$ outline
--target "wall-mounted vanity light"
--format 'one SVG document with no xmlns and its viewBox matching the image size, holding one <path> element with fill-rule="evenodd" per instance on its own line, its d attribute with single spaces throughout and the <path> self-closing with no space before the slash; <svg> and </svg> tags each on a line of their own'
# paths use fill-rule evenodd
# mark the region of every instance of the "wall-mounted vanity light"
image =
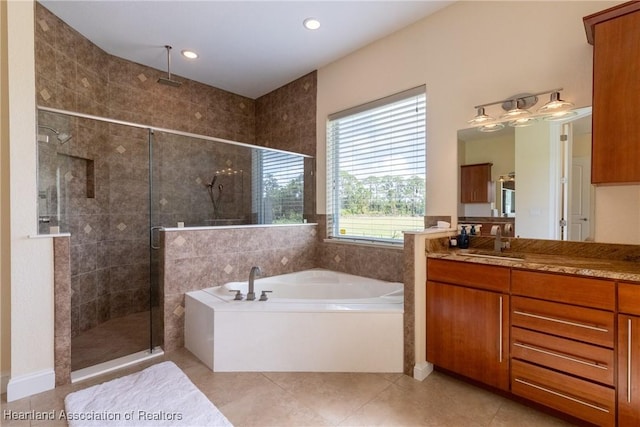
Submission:
<svg viewBox="0 0 640 427">
<path fill-rule="evenodd" d="M 508 182 L 515 181 L 515 172 L 510 172 L 507 174 L 500 175 L 498 181 L 501 182 Z"/>
<path fill-rule="evenodd" d="M 531 125 L 540 118 L 547 120 L 559 120 L 577 114 L 570 110 L 574 104 L 560 99 L 560 92 L 563 88 L 558 88 L 533 94 L 519 94 L 503 100 L 479 105 L 474 107 L 477 111 L 477 115 L 472 119 L 467 122 L 471 125 L 477 127 L 479 131 L 486 132 L 490 132 L 497 131 L 504 128 L 506 122 L 510 127 L 523 127 Z M 497 120 L 485 113 L 485 107 L 491 106 L 501 104 L 502 109 L 505 111 Z M 550 101 L 545 104 L 533 114 L 529 109 L 537 104 L 539 95 L 545 94 L 550 94 Z"/>
</svg>

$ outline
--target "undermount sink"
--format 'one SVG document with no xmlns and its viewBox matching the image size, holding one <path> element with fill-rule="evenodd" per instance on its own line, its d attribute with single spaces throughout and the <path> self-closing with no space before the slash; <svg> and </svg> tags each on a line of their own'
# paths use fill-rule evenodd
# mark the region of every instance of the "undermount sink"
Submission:
<svg viewBox="0 0 640 427">
<path fill-rule="evenodd" d="M 456 255 L 463 256 L 481 258 L 489 259 L 502 260 L 519 261 L 523 261 L 525 257 L 514 254 L 506 254 L 496 253 L 494 254 L 480 253 L 464 252 L 460 252 Z"/>
</svg>

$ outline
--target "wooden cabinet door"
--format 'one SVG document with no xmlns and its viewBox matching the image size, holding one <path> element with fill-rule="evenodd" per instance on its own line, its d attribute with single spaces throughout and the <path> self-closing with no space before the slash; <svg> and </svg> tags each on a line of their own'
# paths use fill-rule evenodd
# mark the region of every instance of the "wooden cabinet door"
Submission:
<svg viewBox="0 0 640 427">
<path fill-rule="evenodd" d="M 486 203 L 490 202 L 489 185 L 491 178 L 491 163 L 482 163 L 484 164 L 464 165 L 461 166 L 461 177 L 460 181 L 461 185 L 461 203 Z"/>
<path fill-rule="evenodd" d="M 438 366 L 492 386 L 505 390 L 509 390 L 509 295 L 429 281 L 427 285 L 427 360 Z"/>
<path fill-rule="evenodd" d="M 640 10 L 598 23 L 594 29 L 595 40 L 594 48 L 592 163 L 592 184 L 640 182 L 640 169 L 637 162 L 640 157 L 640 107 L 637 95 L 640 91 L 640 25 Z"/>
<path fill-rule="evenodd" d="M 620 427 L 627 426 L 636 426 L 640 425 L 640 317 L 623 315 L 618 315 L 618 424 Z"/>
</svg>

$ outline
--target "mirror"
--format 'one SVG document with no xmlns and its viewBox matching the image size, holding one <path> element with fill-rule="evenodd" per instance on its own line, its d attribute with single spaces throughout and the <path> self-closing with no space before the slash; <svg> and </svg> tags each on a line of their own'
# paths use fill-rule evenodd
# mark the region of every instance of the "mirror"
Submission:
<svg viewBox="0 0 640 427">
<path fill-rule="evenodd" d="M 507 180 L 500 179 L 501 191 L 499 196 L 501 200 L 500 204 L 501 208 L 499 214 L 503 217 L 515 217 L 515 177 L 513 179 Z M 510 175 L 515 176 L 515 172 Z"/>
<path fill-rule="evenodd" d="M 507 126 L 498 132 L 481 132 L 476 128 L 458 130 L 458 165 L 492 163 L 489 203 L 459 203 L 458 208 L 459 223 L 500 223 L 512 223 L 515 237 L 583 241 L 593 240 L 594 230 L 594 188 L 590 183 L 591 147 L 591 107 L 575 109 L 575 115 L 562 121 L 551 121 L 539 120 L 530 126 L 517 128 Z"/>
</svg>

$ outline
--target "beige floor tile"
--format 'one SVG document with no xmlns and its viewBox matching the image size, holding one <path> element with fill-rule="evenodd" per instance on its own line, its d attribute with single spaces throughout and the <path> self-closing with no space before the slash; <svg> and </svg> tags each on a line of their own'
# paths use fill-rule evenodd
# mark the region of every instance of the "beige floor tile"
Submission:
<svg viewBox="0 0 640 427">
<path fill-rule="evenodd" d="M 31 409 L 30 398 L 25 398 L 12 402 L 6 403 L 6 394 L 2 394 L 2 401 L 0 407 L 0 425 L 8 427 L 17 427 L 30 426 L 30 420 L 24 420 L 18 419 L 24 414 L 29 413 Z"/>
<path fill-rule="evenodd" d="M 216 405 L 220 407 L 225 405 L 245 398 L 251 395 L 263 393 L 263 390 L 280 392 L 281 390 L 260 373 L 215 373 L 209 379 L 205 378 L 195 379 L 194 384 Z"/>
<path fill-rule="evenodd" d="M 386 379 L 384 374 L 348 373 L 265 373 L 266 376 L 324 418 L 335 424 L 339 423 L 355 410 L 362 406 L 391 385 L 393 383 Z"/>
<path fill-rule="evenodd" d="M 572 426 L 572 424 L 525 406 L 508 400 L 505 400 L 492 421 L 489 425 L 491 427 L 537 427 L 541 426 L 558 427 L 565 427 Z"/>
<path fill-rule="evenodd" d="M 70 387 L 59 388 L 35 395 L 30 398 L 31 411 L 44 412 L 49 414 L 54 413 L 56 417 L 45 420 L 32 422 L 32 425 L 50 425 L 55 424 L 56 421 L 60 421 L 60 412 L 64 410 L 64 399 L 70 390 Z M 67 424 L 64 421 L 62 424 L 57 423 L 61 425 Z"/>
<path fill-rule="evenodd" d="M 255 388 L 248 389 L 245 395 L 226 404 L 218 407 L 223 413 L 236 427 L 251 426 L 326 426 L 334 425 L 298 400 L 297 398 L 268 380 L 267 383 Z"/>
<path fill-rule="evenodd" d="M 389 387 L 373 399 L 356 410 L 338 425 L 343 426 L 424 426 L 437 425 L 433 421 L 444 415 L 440 413 L 439 408 L 428 401 L 423 402 L 400 387 L 394 384 Z"/>
</svg>

